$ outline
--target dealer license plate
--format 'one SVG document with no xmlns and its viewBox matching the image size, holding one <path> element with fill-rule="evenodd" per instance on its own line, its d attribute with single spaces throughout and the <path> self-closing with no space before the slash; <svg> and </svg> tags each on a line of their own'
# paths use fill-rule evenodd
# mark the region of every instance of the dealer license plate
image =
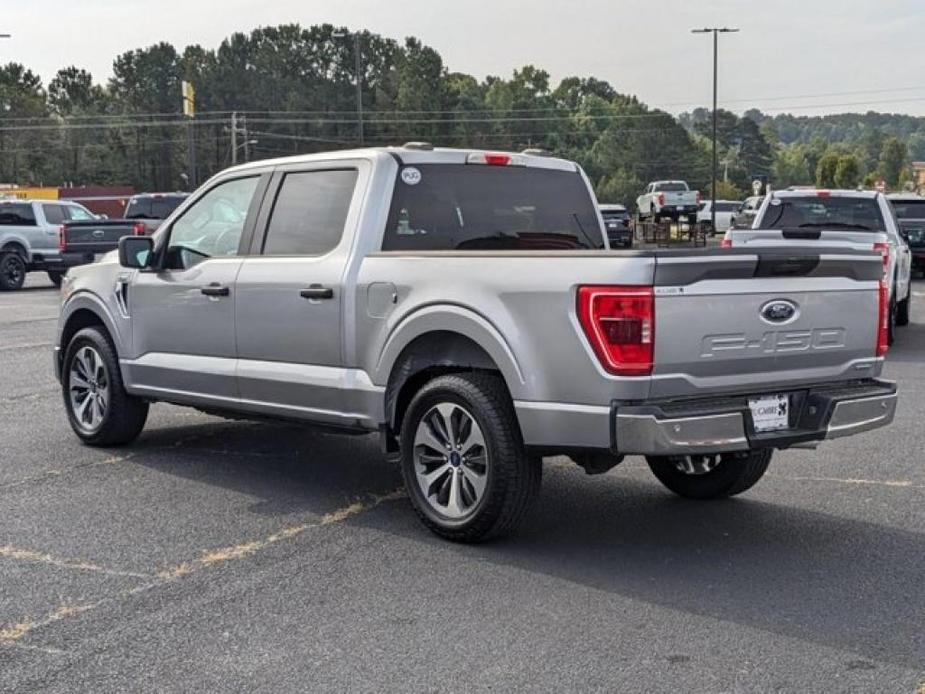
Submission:
<svg viewBox="0 0 925 694">
<path fill-rule="evenodd" d="M 780 394 L 748 399 L 748 404 L 751 411 L 755 432 L 762 432 L 775 431 L 789 428 L 789 399 L 787 395 Z"/>
</svg>

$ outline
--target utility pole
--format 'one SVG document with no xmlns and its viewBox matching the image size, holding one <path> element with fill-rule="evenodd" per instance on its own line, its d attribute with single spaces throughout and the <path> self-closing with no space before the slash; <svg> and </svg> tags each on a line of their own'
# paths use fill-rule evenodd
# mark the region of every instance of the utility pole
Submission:
<svg viewBox="0 0 925 694">
<path fill-rule="evenodd" d="M 237 165 L 237 152 L 238 148 L 237 143 L 237 135 L 238 131 L 237 120 L 237 112 L 233 111 L 231 115 L 231 133 L 232 165 Z"/>
<path fill-rule="evenodd" d="M 712 169 L 711 192 L 711 229 L 715 231 L 716 201 L 716 186 L 718 171 L 717 132 L 717 97 L 718 75 L 718 33 L 736 33 L 740 29 L 724 27 L 720 28 L 714 27 L 713 28 L 693 29 L 691 33 L 700 34 L 712 33 L 713 37 L 713 100 L 712 123 Z"/>
<path fill-rule="evenodd" d="M 251 141 L 248 135 L 247 123 L 246 116 L 241 116 L 243 140 L 244 158 L 245 163 L 249 162 L 250 156 L 250 147 Z"/>
<path fill-rule="evenodd" d="M 365 140 L 364 133 L 364 122 L 362 92 L 361 32 L 357 31 L 352 34 L 354 41 L 355 67 L 356 95 L 357 107 L 358 135 L 360 146 L 364 145 Z M 348 32 L 336 32 L 332 34 L 332 38 L 344 38 L 350 35 Z"/>
<path fill-rule="evenodd" d="M 196 165 L 196 144 L 194 127 L 195 111 L 195 89 L 192 83 L 184 81 L 181 83 L 182 95 L 183 114 L 188 120 L 187 126 L 188 142 L 188 166 L 189 168 L 188 179 L 189 186 L 191 191 L 195 190 L 197 186 Z"/>
</svg>

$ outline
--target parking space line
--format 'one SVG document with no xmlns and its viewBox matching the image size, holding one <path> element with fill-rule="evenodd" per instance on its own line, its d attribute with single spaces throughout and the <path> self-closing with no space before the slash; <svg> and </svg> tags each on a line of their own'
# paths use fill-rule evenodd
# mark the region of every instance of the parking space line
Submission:
<svg viewBox="0 0 925 694">
<path fill-rule="evenodd" d="M 52 342 L 40 342 L 38 343 L 27 343 L 4 346 L 0 346 L 0 352 L 11 351 L 13 350 L 37 348 L 51 347 L 55 344 Z"/>
<path fill-rule="evenodd" d="M 372 495 L 365 501 L 355 501 L 341 508 L 323 515 L 318 521 L 286 526 L 266 537 L 225 548 L 204 551 L 199 558 L 157 572 L 155 580 L 102 598 L 95 602 L 73 605 L 62 605 L 37 621 L 28 617 L 0 629 L 0 646 L 15 646 L 25 637 L 36 630 L 65 619 L 86 613 L 110 602 L 137 595 L 155 588 L 167 585 L 197 572 L 221 564 L 251 556 L 257 552 L 284 541 L 298 536 L 308 530 L 341 523 L 360 514 L 371 510 L 384 503 L 405 497 L 404 487 L 379 495 Z"/>
<path fill-rule="evenodd" d="M 111 569 L 106 568 L 87 561 L 60 558 L 41 552 L 7 545 L 0 547 L 0 557 L 30 563 L 38 563 L 65 569 L 93 572 L 113 576 L 138 578 L 142 579 L 149 578 L 149 574 Z"/>
<path fill-rule="evenodd" d="M 114 465 L 131 459 L 139 453 L 130 453 L 120 456 L 112 456 L 103 460 L 92 461 L 84 463 L 78 463 L 64 468 L 47 470 L 35 475 L 27 477 L 0 485 L 0 492 L 35 482 L 43 481 L 47 479 L 57 478 L 70 473 L 84 469 L 109 465 Z"/>
<path fill-rule="evenodd" d="M 848 485 L 862 485 L 881 486 L 895 488 L 918 489 L 925 489 L 925 484 L 917 484 L 907 480 L 874 480 L 858 478 L 807 477 L 795 476 L 778 476 L 768 476 L 774 479 L 793 481 L 826 482 L 843 484 Z"/>
</svg>

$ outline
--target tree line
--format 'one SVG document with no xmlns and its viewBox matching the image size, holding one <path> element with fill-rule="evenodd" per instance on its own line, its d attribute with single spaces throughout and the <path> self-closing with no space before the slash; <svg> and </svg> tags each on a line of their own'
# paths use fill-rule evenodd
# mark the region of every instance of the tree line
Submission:
<svg viewBox="0 0 925 694">
<path fill-rule="evenodd" d="M 198 155 L 195 178 L 201 181 L 232 163 L 232 113 L 238 120 L 237 140 L 253 159 L 358 146 L 360 133 L 356 107 L 355 49 L 360 50 L 365 145 L 382 145 L 422 139 L 438 145 L 514 150 L 538 146 L 582 163 L 602 201 L 631 203 L 650 179 L 682 178 L 704 191 L 710 189 L 710 112 L 702 108 L 678 117 L 647 105 L 594 77 L 568 77 L 553 85 L 546 70 L 527 64 L 506 78 L 490 76 L 482 80 L 446 68 L 438 52 L 412 37 L 402 42 L 363 31 L 356 42 L 341 28 L 326 24 L 313 26 L 285 25 L 232 34 L 214 50 L 194 45 L 179 51 L 167 42 L 117 55 L 110 80 L 101 85 L 85 70 L 72 65 L 59 70 L 46 86 L 29 68 L 14 62 L 0 68 L 0 183 L 57 185 L 131 184 L 140 190 L 174 190 L 188 187 L 187 136 L 191 127 Z M 811 183 L 852 187 L 881 176 L 894 186 L 902 185 L 910 153 L 906 143 L 924 128 L 920 119 L 904 120 L 904 130 L 874 125 L 845 130 L 842 139 L 820 129 L 819 120 L 719 111 L 720 197 L 742 197 L 756 175 L 778 186 Z M 191 126 L 182 116 L 180 85 L 185 79 L 196 86 L 197 116 Z"/>
</svg>

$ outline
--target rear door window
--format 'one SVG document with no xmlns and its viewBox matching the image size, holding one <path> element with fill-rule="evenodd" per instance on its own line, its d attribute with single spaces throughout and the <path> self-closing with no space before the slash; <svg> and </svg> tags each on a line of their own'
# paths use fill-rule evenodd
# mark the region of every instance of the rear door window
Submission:
<svg viewBox="0 0 925 694">
<path fill-rule="evenodd" d="M 152 207 L 150 198 L 136 198 L 129 201 L 125 211 L 125 217 L 129 219 L 133 219 L 152 218 Z"/>
<path fill-rule="evenodd" d="M 346 221 L 359 172 L 351 169 L 287 173 L 284 177 L 272 209 L 263 250 L 264 255 L 316 256 L 325 254 L 334 249 L 342 238 Z"/>
<path fill-rule="evenodd" d="M 63 205 L 43 204 L 42 208 L 45 219 L 48 224 L 58 225 L 64 222 L 66 217 Z"/>
<path fill-rule="evenodd" d="M 37 226 L 36 218 L 31 204 L 25 203 L 17 204 L 0 204 L 0 225 L 5 226 Z"/>
<path fill-rule="evenodd" d="M 583 179 L 577 172 L 527 167 L 454 164 L 423 164 L 403 169 L 396 182 L 383 242 L 383 250 L 563 250 L 604 248 L 603 235 L 593 200 Z"/>
</svg>

